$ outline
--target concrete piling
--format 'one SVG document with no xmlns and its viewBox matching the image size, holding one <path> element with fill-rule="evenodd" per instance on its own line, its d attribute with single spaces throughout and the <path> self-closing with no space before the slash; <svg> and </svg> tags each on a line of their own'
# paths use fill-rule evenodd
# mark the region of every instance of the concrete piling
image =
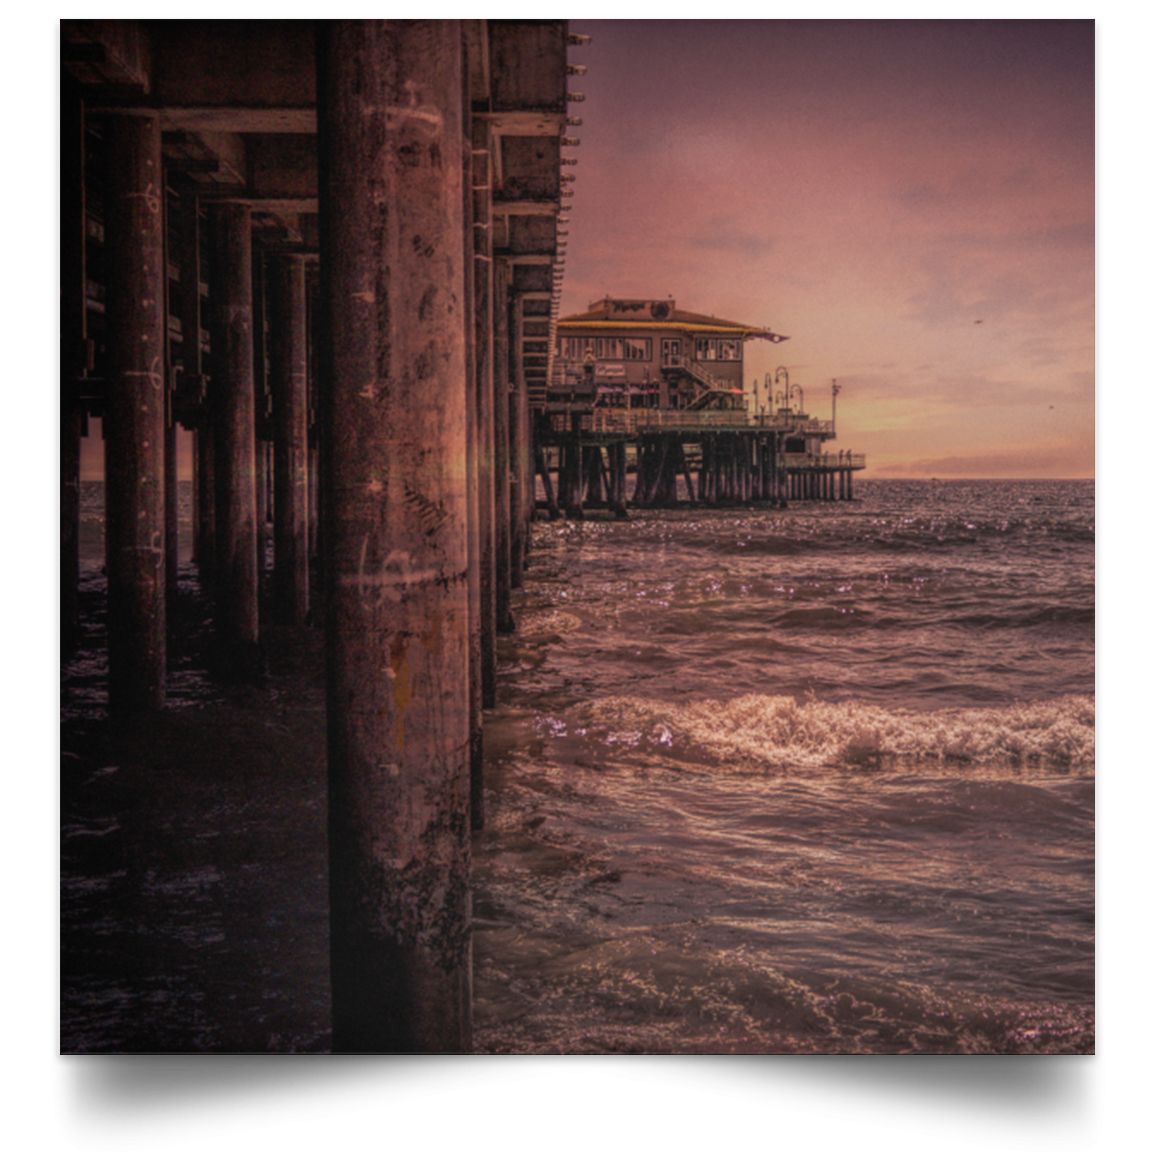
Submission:
<svg viewBox="0 0 1155 1155">
<path fill-rule="evenodd" d="M 242 203 L 222 203 L 211 206 L 210 217 L 214 238 L 212 369 L 213 373 L 214 444 L 213 461 L 215 505 L 214 545 L 215 555 L 215 601 L 223 672 L 230 676 L 248 677 L 256 670 L 259 632 L 258 610 L 255 409 L 252 312 L 251 208 Z"/>
<path fill-rule="evenodd" d="M 305 261 L 300 254 L 279 254 L 270 259 L 267 288 L 270 317 L 270 383 L 273 397 L 274 521 L 274 565 L 273 584 L 277 621 L 287 625 L 304 625 L 309 611 L 308 518 L 307 373 Z"/>
<path fill-rule="evenodd" d="M 470 1050 L 469 752 L 470 746 L 466 347 L 462 231 L 462 59 L 458 21 L 336 21 L 317 30 L 321 235 L 323 253 L 321 322 L 330 332 L 321 367 L 323 440 L 334 448 L 326 458 L 324 550 L 328 596 L 329 806 L 333 1047 L 341 1052 Z"/>
<path fill-rule="evenodd" d="M 61 570 L 61 627 L 62 649 L 69 650 L 79 634 L 79 559 L 81 438 L 85 415 L 79 396 L 81 378 L 85 377 L 87 356 L 86 302 L 84 142 L 85 124 L 83 100 L 76 88 L 66 82 L 62 87 L 61 110 L 61 351 L 60 474 L 61 496 L 60 544 Z"/>
<path fill-rule="evenodd" d="M 110 114 L 104 125 L 109 168 L 105 208 L 106 245 L 109 257 L 106 316 L 109 375 L 106 415 L 106 565 L 108 577 L 109 699 L 111 709 L 122 713 L 160 709 L 164 702 L 166 666 L 165 611 L 165 291 L 163 189 L 160 122 L 155 114 Z"/>
<path fill-rule="evenodd" d="M 481 635 L 481 687 L 483 708 L 492 708 L 496 703 L 496 643 L 497 623 L 496 598 L 495 437 L 495 385 L 493 335 L 493 280 L 490 154 L 484 147 L 487 129 L 480 123 L 473 126 L 471 151 L 472 201 L 473 314 L 474 318 L 473 348 L 475 381 L 478 397 L 478 496 L 480 555 Z"/>
<path fill-rule="evenodd" d="M 494 319 L 494 451 L 495 503 L 495 609 L 496 627 L 499 634 L 510 634 L 515 628 L 511 610 L 512 568 L 511 522 L 512 514 L 511 494 L 510 385 L 509 289 L 511 274 L 508 261 L 494 259 L 493 315 Z"/>
</svg>

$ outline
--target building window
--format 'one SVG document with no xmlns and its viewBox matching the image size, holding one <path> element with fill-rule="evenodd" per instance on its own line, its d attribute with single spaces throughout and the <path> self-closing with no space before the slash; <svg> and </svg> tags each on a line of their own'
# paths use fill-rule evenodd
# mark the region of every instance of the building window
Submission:
<svg viewBox="0 0 1155 1155">
<path fill-rule="evenodd" d="M 564 337 L 559 340 L 560 355 L 567 361 L 578 362 L 583 361 L 587 349 L 592 349 L 597 361 L 651 361 L 653 356 L 653 343 L 651 338 L 638 338 L 596 337 L 582 338 Z"/>
<path fill-rule="evenodd" d="M 742 341 L 738 339 L 699 338 L 695 338 L 695 359 L 699 361 L 742 361 Z"/>
</svg>

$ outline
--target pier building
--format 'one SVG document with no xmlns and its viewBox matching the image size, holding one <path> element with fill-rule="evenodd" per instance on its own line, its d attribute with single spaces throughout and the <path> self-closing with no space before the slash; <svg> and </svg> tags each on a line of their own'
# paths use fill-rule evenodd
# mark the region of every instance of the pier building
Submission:
<svg viewBox="0 0 1155 1155">
<path fill-rule="evenodd" d="M 803 410 L 804 394 L 783 366 L 746 392 L 744 374 L 744 344 L 757 338 L 777 344 L 788 339 L 769 328 L 679 309 L 673 299 L 617 299 L 606 297 L 582 313 L 559 319 L 549 385 L 533 399 L 539 402 L 534 458 L 550 516 L 581 516 L 586 508 L 609 508 L 624 517 L 629 507 L 669 506 L 685 500 L 715 505 L 796 500 L 847 500 L 853 497 L 853 473 L 866 467 L 863 455 L 827 452 L 824 444 L 835 437 L 834 402 L 839 386 L 832 382 L 832 417 L 826 422 Z M 636 474 L 632 491 L 628 491 L 628 472 Z"/>
</svg>

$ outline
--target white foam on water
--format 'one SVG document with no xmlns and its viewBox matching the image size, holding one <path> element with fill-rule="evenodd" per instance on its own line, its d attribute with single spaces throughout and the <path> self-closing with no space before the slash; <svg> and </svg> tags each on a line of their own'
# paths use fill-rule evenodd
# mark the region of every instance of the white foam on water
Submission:
<svg viewBox="0 0 1155 1155">
<path fill-rule="evenodd" d="M 891 709 L 854 702 L 797 701 L 792 697 L 748 694 L 726 701 L 693 701 L 674 704 L 631 697 L 606 697 L 589 704 L 584 727 L 586 734 L 619 748 L 662 747 L 674 753 L 698 751 L 719 761 L 777 767 L 869 764 L 887 758 L 963 763 L 1038 764 L 1063 768 L 1093 768 L 1095 705 L 1093 696 L 1076 696 L 996 707 L 947 709 L 925 712 Z"/>
</svg>

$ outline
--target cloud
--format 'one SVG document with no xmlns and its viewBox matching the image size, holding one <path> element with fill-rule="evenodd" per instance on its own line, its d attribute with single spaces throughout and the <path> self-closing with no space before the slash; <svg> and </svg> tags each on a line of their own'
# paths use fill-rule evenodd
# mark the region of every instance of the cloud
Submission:
<svg viewBox="0 0 1155 1155">
<path fill-rule="evenodd" d="M 753 260 L 759 259 L 772 251 L 775 246 L 773 240 L 735 228 L 731 220 L 716 219 L 706 222 L 707 231 L 697 236 L 691 236 L 688 240 L 689 245 L 694 248 L 742 257 Z"/>
</svg>

